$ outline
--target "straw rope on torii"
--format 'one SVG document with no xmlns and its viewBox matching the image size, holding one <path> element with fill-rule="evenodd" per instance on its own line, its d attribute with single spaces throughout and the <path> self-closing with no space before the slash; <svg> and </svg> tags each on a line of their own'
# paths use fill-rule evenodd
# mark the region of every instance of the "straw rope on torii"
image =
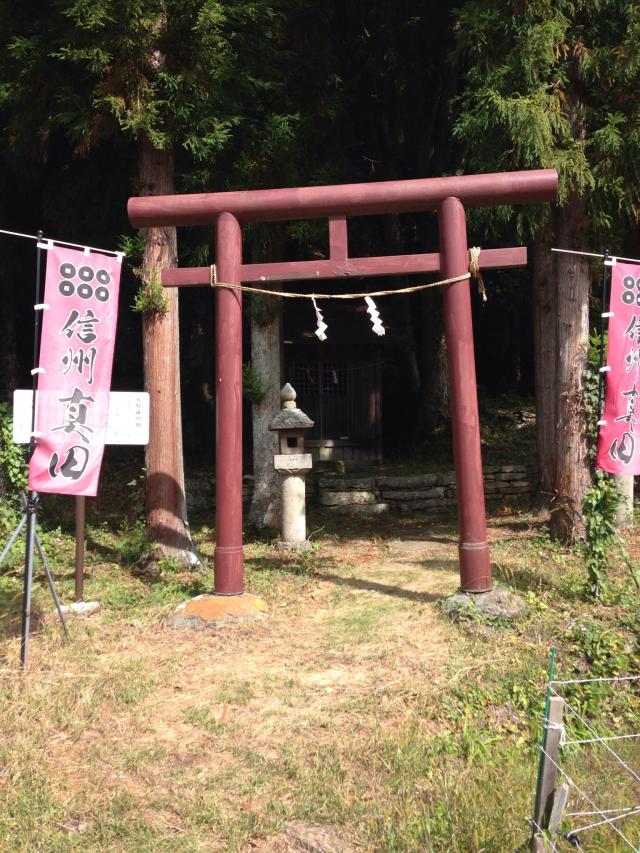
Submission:
<svg viewBox="0 0 640 853">
<path fill-rule="evenodd" d="M 367 305 L 367 312 L 371 319 L 373 332 L 380 336 L 385 334 L 385 329 L 382 323 L 379 312 L 373 298 L 401 294 L 411 294 L 433 288 L 447 285 L 473 278 L 478 281 L 478 290 L 484 304 L 487 300 L 486 290 L 479 266 L 480 247 L 469 247 L 469 272 L 433 282 L 399 288 L 367 292 L 333 294 L 323 293 L 305 293 L 289 291 L 278 291 L 246 285 L 220 282 L 217 277 L 217 264 L 210 265 L 210 285 L 244 292 L 288 298 L 302 298 L 311 300 L 316 314 L 317 322 L 316 336 L 323 342 L 327 339 L 325 332 L 327 328 L 322 311 L 318 308 L 316 300 L 325 299 L 364 299 Z"/>
<path fill-rule="evenodd" d="M 470 247 L 469 251 L 470 257 L 469 272 L 456 276 L 443 279 L 433 282 L 400 288 L 383 290 L 352 293 L 331 294 L 325 293 L 306 293 L 287 291 L 279 291 L 238 284 L 234 284 L 218 281 L 216 264 L 210 265 L 210 283 L 212 287 L 222 287 L 240 291 L 288 298 L 325 299 L 362 299 L 419 292 L 428 289 L 443 286 L 472 278 L 478 281 L 478 289 L 484 301 L 487 301 L 486 291 L 479 266 L 480 247 Z"/>
</svg>

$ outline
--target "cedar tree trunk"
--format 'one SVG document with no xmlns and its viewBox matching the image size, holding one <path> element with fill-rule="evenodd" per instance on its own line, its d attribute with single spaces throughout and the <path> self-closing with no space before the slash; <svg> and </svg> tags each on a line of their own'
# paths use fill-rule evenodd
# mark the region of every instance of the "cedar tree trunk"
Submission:
<svg viewBox="0 0 640 853">
<path fill-rule="evenodd" d="M 538 514 L 547 513 L 555 487 L 556 457 L 556 379 L 557 357 L 556 318 L 557 311 L 556 296 L 556 259 L 551 250 L 551 239 L 546 233 L 536 237 L 532 254 L 534 349 L 537 466 L 538 472 L 537 492 L 534 502 L 534 511 Z"/>
<path fill-rule="evenodd" d="M 421 413 L 424 423 L 425 431 L 430 435 L 436 429 L 449 421 L 448 375 L 444 331 L 444 313 L 441 293 L 425 291 L 419 294 L 420 307 L 424 332 L 422 346 L 421 397 Z"/>
<path fill-rule="evenodd" d="M 566 543 L 572 543 L 585 536 L 582 506 L 584 496 L 590 485 L 590 475 L 588 463 L 583 382 L 588 352 L 588 308 L 590 289 L 590 277 L 587 259 L 572 255 L 560 255 L 557 260 L 557 348 L 556 397 L 557 405 L 555 494 L 551 513 L 550 530 L 552 537 Z M 557 239 L 562 247 L 579 247 L 586 216 L 585 199 L 574 195 L 563 208 L 558 210 Z"/>
<path fill-rule="evenodd" d="M 146 453 L 146 488 L 147 534 L 152 544 L 154 558 L 172 557 L 190 565 L 197 561 L 187 523 L 182 444 L 179 348 L 178 295 L 176 287 L 164 291 L 166 311 L 143 313 L 143 342 L 145 389 L 150 394 L 150 433 Z M 139 190 L 141 195 L 174 194 L 174 179 L 172 151 L 155 149 L 145 136 L 139 142 Z M 144 237 L 144 252 L 141 273 L 143 287 L 157 286 L 162 268 L 177 265 L 177 243 L 175 227 L 155 227 L 141 230 Z"/>
<path fill-rule="evenodd" d="M 281 339 L 282 299 L 254 293 L 251 298 L 251 367 L 259 379 L 266 393 L 263 399 L 254 401 L 252 405 L 253 462 L 254 490 L 248 520 L 258 527 L 278 528 L 280 524 L 281 508 L 281 478 L 274 468 L 274 456 L 278 451 L 278 434 L 267 428 L 281 407 L 280 396 Z"/>
</svg>

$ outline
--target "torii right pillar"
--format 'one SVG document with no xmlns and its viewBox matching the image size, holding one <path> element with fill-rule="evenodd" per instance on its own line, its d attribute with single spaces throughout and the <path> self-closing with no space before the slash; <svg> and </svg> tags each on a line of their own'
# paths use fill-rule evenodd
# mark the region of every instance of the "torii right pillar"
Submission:
<svg viewBox="0 0 640 853">
<path fill-rule="evenodd" d="M 443 288 L 444 309 L 450 405 L 460 533 L 459 552 L 461 591 L 475 593 L 489 591 L 492 587 L 490 556 L 487 536 L 473 335 L 469 280 L 463 280 Z M 469 261 L 464 203 L 455 197 L 447 197 L 441 204 L 438 210 L 440 265 L 442 277 L 448 278 L 467 273 Z"/>
</svg>

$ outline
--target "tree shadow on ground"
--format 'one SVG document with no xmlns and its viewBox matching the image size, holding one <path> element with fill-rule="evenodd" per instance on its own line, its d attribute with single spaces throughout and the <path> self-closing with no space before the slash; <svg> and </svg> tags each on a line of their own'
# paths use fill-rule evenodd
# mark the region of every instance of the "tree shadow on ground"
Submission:
<svg viewBox="0 0 640 853">
<path fill-rule="evenodd" d="M 457 559 L 439 559 L 419 559 L 414 562 L 424 570 L 431 570 L 435 569 L 456 574 L 460 574 L 460 565 Z"/>
<path fill-rule="evenodd" d="M 432 603 L 443 600 L 448 597 L 448 592 L 440 594 L 410 590 L 388 584 L 352 577 L 348 577 L 327 573 L 317 573 L 316 577 L 321 580 L 328 581 L 338 586 L 345 586 L 354 589 L 377 592 L 393 597 L 420 603 Z"/>
<path fill-rule="evenodd" d="M 548 519 L 533 519 L 529 518 L 520 520 L 514 520 L 513 516 L 498 517 L 489 515 L 487 519 L 488 526 L 504 530 L 515 533 L 526 532 L 533 534 L 540 534 L 544 529 L 548 527 Z"/>
<path fill-rule="evenodd" d="M 85 541 L 85 553 L 93 562 L 96 555 L 101 556 L 105 562 L 120 563 L 120 553 L 118 549 L 95 540 L 92 536 L 88 535 Z"/>
<path fill-rule="evenodd" d="M 453 533 L 447 534 L 440 534 L 429 531 L 421 531 L 418 533 L 403 531 L 403 535 L 398 535 L 389 540 L 385 543 L 392 553 L 399 543 L 411 543 L 422 542 L 437 545 L 442 545 L 452 547 L 458 546 L 458 539 L 457 534 Z M 428 550 L 427 548 L 422 550 Z"/>
<path fill-rule="evenodd" d="M 407 517 L 395 512 L 369 517 L 345 514 L 337 515 L 312 507 L 308 509 L 307 526 L 312 535 L 321 531 L 324 536 L 334 536 L 340 541 L 348 541 L 352 539 L 378 539 L 429 538 L 431 531 L 444 536 L 457 537 L 458 528 L 456 515 L 445 511 Z"/>
<path fill-rule="evenodd" d="M 422 603 L 431 603 L 445 599 L 449 593 L 437 593 L 421 592 L 364 578 L 359 578 L 352 576 L 345 576 L 329 571 L 314 568 L 308 572 L 310 576 L 317 580 L 329 582 L 336 585 L 360 590 L 377 592 L 394 597 Z M 280 572 L 299 576 L 307 573 L 297 562 L 280 562 L 276 563 L 271 559 L 263 557 L 247 560 L 247 566 L 250 570 L 258 572 L 265 570 Z M 457 561 L 449 560 L 439 560 L 435 561 L 416 561 L 417 564 L 421 564 L 423 568 L 454 572 L 458 572 L 458 566 Z M 336 560 L 331 560 L 331 564 L 335 565 Z"/>
</svg>

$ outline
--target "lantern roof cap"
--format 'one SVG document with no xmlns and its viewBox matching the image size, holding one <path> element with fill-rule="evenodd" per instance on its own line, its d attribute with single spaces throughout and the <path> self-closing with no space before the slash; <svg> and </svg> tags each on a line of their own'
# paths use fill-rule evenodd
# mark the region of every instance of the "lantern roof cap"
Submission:
<svg viewBox="0 0 640 853">
<path fill-rule="evenodd" d="M 315 423 L 304 412 L 297 408 L 295 402 L 297 394 L 290 384 L 286 382 L 281 391 L 281 397 L 283 408 L 273 419 L 268 429 L 275 431 L 280 430 L 290 430 L 309 429 L 313 427 Z"/>
</svg>

